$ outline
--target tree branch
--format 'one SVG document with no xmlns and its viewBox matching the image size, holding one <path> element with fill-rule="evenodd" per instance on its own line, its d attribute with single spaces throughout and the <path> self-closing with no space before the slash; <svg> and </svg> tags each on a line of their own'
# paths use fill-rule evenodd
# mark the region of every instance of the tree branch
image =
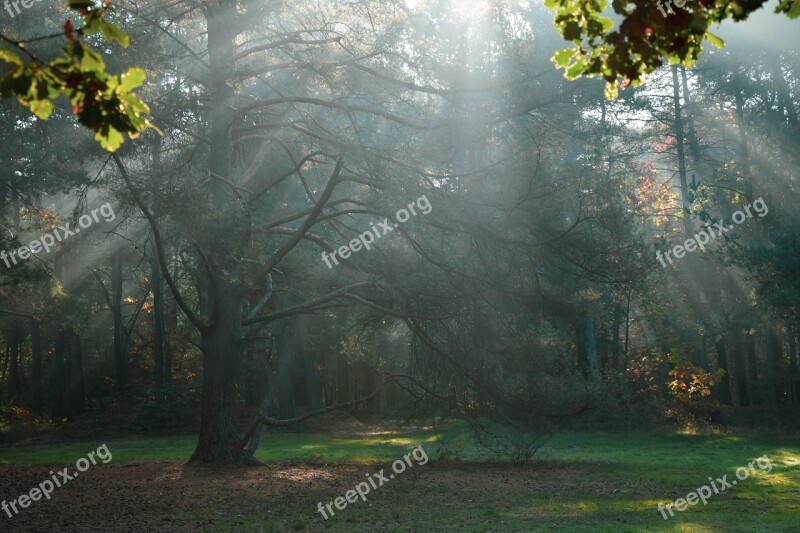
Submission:
<svg viewBox="0 0 800 533">
<path fill-rule="evenodd" d="M 112 155 L 118 168 L 119 168 L 123 179 L 128 187 L 133 197 L 135 202 L 147 219 L 153 232 L 154 239 L 158 261 L 163 275 L 175 299 L 175 301 L 193 325 L 200 331 L 206 331 L 211 325 L 195 314 L 183 297 L 171 275 L 165 259 L 160 230 L 156 220 L 144 203 L 139 193 L 134 186 L 127 171 L 117 153 Z"/>
</svg>

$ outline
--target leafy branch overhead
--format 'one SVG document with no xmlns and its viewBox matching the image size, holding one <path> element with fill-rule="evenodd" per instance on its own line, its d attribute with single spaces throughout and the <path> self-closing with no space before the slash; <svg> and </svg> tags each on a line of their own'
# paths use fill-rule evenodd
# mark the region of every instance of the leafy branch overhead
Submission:
<svg viewBox="0 0 800 533">
<path fill-rule="evenodd" d="M 40 119 L 48 119 L 54 110 L 53 100 L 62 95 L 70 99 L 73 112 L 81 123 L 95 132 L 95 138 L 105 150 L 115 152 L 124 142 L 126 133 L 133 139 L 148 128 L 157 129 L 142 115 L 149 113 L 149 108 L 133 91 L 144 83 L 147 74 L 140 68 L 131 68 L 120 76 L 106 72 L 106 66 L 100 55 L 80 39 L 100 32 L 108 43 L 115 41 L 125 48 L 129 45 L 128 35 L 117 25 L 102 18 L 111 0 L 107 0 L 102 8 L 87 0 L 69 0 L 69 7 L 80 13 L 83 19 L 81 28 L 75 29 L 70 19 L 64 23 L 64 34 L 67 42 L 62 55 L 46 64 L 29 51 L 23 41 L 18 41 L 2 36 L 3 41 L 14 46 L 16 50 L 0 49 L 0 59 L 9 64 L 13 70 L 0 79 L 0 93 L 4 97 L 15 95 L 20 103 L 28 107 Z"/>
<path fill-rule="evenodd" d="M 555 24 L 564 39 L 573 43 L 572 47 L 557 52 L 553 59 L 558 67 L 564 69 L 567 79 L 601 76 L 606 80 L 606 96 L 610 99 L 617 98 L 619 87 L 640 85 L 646 76 L 662 65 L 664 57 L 671 63 L 682 63 L 688 67 L 696 61 L 702 51 L 702 41 L 706 39 L 719 48 L 725 43 L 707 30 L 710 26 L 728 19 L 742 21 L 765 4 L 765 0 L 687 0 L 681 9 L 676 7 L 667 17 L 660 12 L 657 0 L 613 0 L 612 9 L 622 20 L 617 29 L 613 20 L 605 16 L 608 5 L 607 0 L 545 0 L 546 8 L 556 11 Z M 800 0 L 781 0 L 775 10 L 793 19 L 800 16 Z"/>
</svg>

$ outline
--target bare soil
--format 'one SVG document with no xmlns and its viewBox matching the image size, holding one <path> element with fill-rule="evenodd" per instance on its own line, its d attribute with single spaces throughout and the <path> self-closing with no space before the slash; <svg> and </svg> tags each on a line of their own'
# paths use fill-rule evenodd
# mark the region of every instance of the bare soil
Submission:
<svg viewBox="0 0 800 533">
<path fill-rule="evenodd" d="M 385 530 L 416 531 L 404 517 L 433 508 L 464 517 L 461 523 L 442 524 L 433 517 L 428 530 L 476 530 L 476 524 L 470 510 L 477 505 L 505 510 L 519 507 L 519 497 L 524 494 L 545 493 L 557 498 L 565 495 L 594 497 L 613 494 L 623 498 L 636 492 L 653 490 L 647 480 L 632 480 L 625 484 L 592 478 L 593 466 L 541 463 L 522 468 L 482 463 L 440 462 L 414 466 L 368 495 L 366 503 L 358 500 L 326 521 L 317 510 L 317 502 L 328 503 L 383 467 L 390 473 L 390 465 L 274 463 L 265 466 L 230 470 L 200 468 L 177 462 L 99 463 L 52 493 L 51 499 L 34 502 L 11 519 L 1 510 L 0 531 L 101 531 L 105 532 L 158 531 L 171 532 L 194 531 L 381 531 Z M 64 466 L 14 466 L 0 466 L 0 485 L 4 496 L 24 494 Z M 478 530 L 503 531 L 500 527 Z"/>
</svg>

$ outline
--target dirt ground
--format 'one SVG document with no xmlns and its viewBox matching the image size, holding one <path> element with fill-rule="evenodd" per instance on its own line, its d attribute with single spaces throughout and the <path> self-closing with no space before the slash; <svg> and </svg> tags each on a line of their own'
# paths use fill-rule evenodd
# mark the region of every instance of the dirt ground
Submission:
<svg viewBox="0 0 800 533">
<path fill-rule="evenodd" d="M 2 531 L 264 531 L 381 531 L 386 530 L 417 531 L 408 519 L 412 514 L 438 509 L 464 519 L 463 523 L 440 524 L 432 517 L 431 530 L 476 530 L 476 519 L 471 511 L 476 505 L 509 509 L 525 493 L 549 493 L 556 497 L 567 494 L 592 496 L 620 492 L 620 496 L 642 487 L 642 479 L 625 486 L 591 479 L 592 467 L 543 463 L 517 470 L 508 466 L 467 463 L 430 463 L 410 469 L 368 495 L 366 503 L 359 500 L 325 521 L 317 510 L 317 502 L 327 503 L 365 479 L 365 473 L 373 473 L 390 465 L 280 463 L 231 471 L 200 469 L 177 462 L 98 464 L 53 492 L 50 500 L 34 502 L 11 519 L 2 511 Z M 0 466 L 0 483 L 3 495 L 16 495 L 28 492 L 59 467 L 35 466 Z M 487 525 L 491 517 L 479 521 Z"/>
</svg>

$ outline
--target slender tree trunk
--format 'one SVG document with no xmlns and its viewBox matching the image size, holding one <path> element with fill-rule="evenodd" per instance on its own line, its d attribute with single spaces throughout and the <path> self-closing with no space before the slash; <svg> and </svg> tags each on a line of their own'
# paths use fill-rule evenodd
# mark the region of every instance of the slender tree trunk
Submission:
<svg viewBox="0 0 800 533">
<path fill-rule="evenodd" d="M 736 75 L 734 79 L 734 101 L 736 113 L 736 118 L 739 135 L 739 141 L 740 145 L 739 152 L 739 158 L 743 175 L 749 175 L 750 171 L 750 162 L 748 142 L 747 138 L 748 134 L 748 130 L 744 114 L 744 101 L 742 85 L 744 78 L 740 75 Z M 752 193 L 752 186 L 749 180 L 744 180 L 743 184 L 748 198 Z"/>
<path fill-rule="evenodd" d="M 153 296 L 153 345 L 154 367 L 154 382 L 157 386 L 162 384 L 165 376 L 164 353 L 164 334 L 165 328 L 163 308 L 164 310 L 164 295 L 163 290 L 162 275 L 157 256 L 153 253 L 150 258 L 151 274 L 151 285 Z"/>
<path fill-rule="evenodd" d="M 286 319 L 275 325 L 274 334 L 276 339 L 277 375 L 277 381 L 279 404 L 279 416 L 283 419 L 288 419 L 296 417 L 295 398 L 291 371 L 292 351 L 292 341 L 294 326 L 292 319 Z"/>
<path fill-rule="evenodd" d="M 591 310 L 586 319 L 586 335 L 587 353 L 591 378 L 595 381 L 598 382 L 602 380 L 602 373 L 597 346 L 594 316 L 594 314 Z"/>
<path fill-rule="evenodd" d="M 792 403 L 796 404 L 800 403 L 800 367 L 798 364 L 798 351 L 797 334 L 798 332 L 796 323 L 788 327 L 789 332 L 788 338 L 789 348 L 789 361 L 790 375 L 788 380 L 790 385 L 789 387 L 791 395 L 790 399 Z"/>
<path fill-rule="evenodd" d="M 738 406 L 745 405 L 751 405 L 752 401 L 750 397 L 750 388 L 748 375 L 741 332 L 737 330 L 734 336 L 734 358 L 736 361 L 736 379 L 739 402 Z"/>
<path fill-rule="evenodd" d="M 731 376 L 730 366 L 728 360 L 727 351 L 724 337 L 721 337 L 715 341 L 715 347 L 717 354 L 718 367 L 725 371 L 725 375 L 720 383 L 720 395 L 722 403 L 730 405 L 732 404 L 731 389 L 730 381 L 736 376 Z"/>
<path fill-rule="evenodd" d="M 10 361 L 9 376 L 9 399 L 13 405 L 17 405 L 19 400 L 21 389 L 20 362 L 19 364 L 21 337 L 22 337 L 18 323 L 15 320 L 9 333 L 9 357 Z"/>
<path fill-rule="evenodd" d="M 748 395 L 753 406 L 761 403 L 762 399 L 760 383 L 758 375 L 758 363 L 757 356 L 756 341 L 753 335 L 748 333 L 745 335 L 746 361 L 748 376 Z"/>
<path fill-rule="evenodd" d="M 618 302 L 613 302 L 613 313 L 611 329 L 611 365 L 614 370 L 620 370 L 620 361 L 622 350 L 621 351 L 620 337 L 623 314 L 623 310 L 621 306 Z"/>
<path fill-rule="evenodd" d="M 347 354 L 340 344 L 336 353 L 336 401 L 340 404 L 354 400 L 350 383 L 350 368 Z M 347 313 L 343 310 L 339 310 L 336 334 L 343 338 L 346 333 L 347 323 Z M 413 376 L 413 369 L 410 365 L 410 371 Z"/>
<path fill-rule="evenodd" d="M 57 420 L 62 419 L 68 415 L 68 411 L 64 401 L 66 387 L 64 358 L 66 345 L 66 336 L 64 328 L 60 328 L 56 337 L 54 345 L 54 355 L 51 394 L 52 402 L 52 419 Z"/>
<path fill-rule="evenodd" d="M 771 413 L 775 415 L 779 414 L 779 409 L 776 373 L 782 359 L 782 348 L 776 325 L 775 323 L 769 323 L 767 334 L 766 359 L 765 372 L 768 402 Z"/>
<path fill-rule="evenodd" d="M 699 168 L 701 164 L 700 159 L 700 153 L 699 144 L 695 129 L 695 105 L 692 100 L 691 93 L 689 89 L 687 72 L 685 67 L 681 65 L 680 68 L 683 93 L 685 104 L 685 108 L 687 119 L 687 136 L 689 149 L 695 168 Z"/>
<path fill-rule="evenodd" d="M 302 355 L 304 368 L 306 391 L 306 403 L 308 408 L 312 410 L 318 409 L 322 407 L 322 399 L 321 382 L 317 368 L 318 362 L 317 356 L 312 344 L 309 342 L 308 335 L 312 329 L 309 323 L 311 321 L 310 317 L 301 315 L 297 320 L 295 332 L 295 343 Z"/>
<path fill-rule="evenodd" d="M 63 376 L 63 384 L 61 392 L 62 398 L 68 422 L 72 422 L 74 418 L 74 411 L 71 401 L 73 397 L 72 392 L 73 361 L 72 358 L 72 345 L 70 331 L 68 327 L 64 327 L 62 331 L 64 375 Z"/>
<path fill-rule="evenodd" d="M 125 390 L 126 374 L 126 348 L 124 338 L 125 335 L 122 311 L 122 305 L 123 301 L 122 294 L 122 275 L 123 263 L 122 250 L 115 253 L 112 259 L 111 290 L 112 306 L 112 312 L 114 320 L 114 361 L 116 377 L 116 385 L 118 393 L 122 394 Z"/>
<path fill-rule="evenodd" d="M 70 365 L 69 386 L 69 402 L 72 413 L 79 415 L 85 413 L 86 406 L 85 401 L 85 388 L 83 368 L 83 354 L 81 344 L 81 339 L 74 329 L 70 328 L 68 334 L 70 345 L 69 355 L 71 359 Z"/>
<path fill-rule="evenodd" d="M 165 329 L 164 344 L 165 348 L 164 375 L 165 382 L 172 383 L 173 379 L 173 370 L 174 352 L 173 343 L 176 336 L 178 322 L 177 319 L 178 310 L 174 298 L 170 297 L 167 300 L 167 310 L 165 320 Z M 178 275 L 178 270 L 176 265 L 173 271 L 173 279 L 177 279 Z"/>
<path fill-rule="evenodd" d="M 685 150 L 684 146 L 685 142 L 683 121 L 682 116 L 682 108 L 680 96 L 680 87 L 678 77 L 678 69 L 677 65 L 672 65 L 673 94 L 674 116 L 674 129 L 679 170 L 679 175 L 682 206 L 682 215 L 684 227 L 684 231 L 687 238 L 692 235 L 692 225 L 690 216 L 691 210 L 690 192 L 688 186 L 686 163 Z"/>
<path fill-rule="evenodd" d="M 31 339 L 32 361 L 32 408 L 35 413 L 41 415 L 43 412 L 43 351 L 41 333 L 41 326 L 38 319 L 31 320 Z"/>
</svg>

